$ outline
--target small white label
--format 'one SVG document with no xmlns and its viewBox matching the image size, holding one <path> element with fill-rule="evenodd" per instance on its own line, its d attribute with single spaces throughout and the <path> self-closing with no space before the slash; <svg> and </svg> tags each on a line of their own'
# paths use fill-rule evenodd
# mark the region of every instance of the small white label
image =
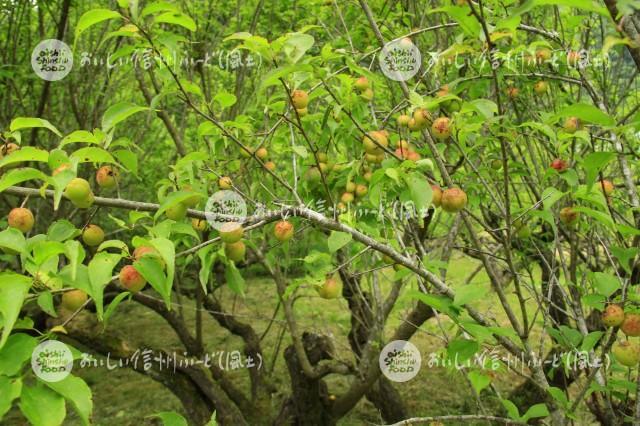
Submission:
<svg viewBox="0 0 640 426">
<path fill-rule="evenodd" d="M 382 48 L 378 58 L 380 67 L 383 73 L 389 78 L 396 81 L 407 81 L 417 74 L 421 64 L 421 53 L 415 44 L 407 37 L 402 39 L 393 41 L 388 43 Z"/>
<path fill-rule="evenodd" d="M 205 207 L 205 216 L 208 222 L 214 229 L 219 230 L 226 222 L 233 222 L 242 223 L 246 220 L 247 212 L 247 206 L 242 196 L 234 191 L 230 190 L 223 190 L 215 193 L 209 198 Z M 226 215 L 234 218 L 224 218 L 219 215 Z"/>
<path fill-rule="evenodd" d="M 38 345 L 33 351 L 31 361 L 32 368 L 37 377 L 48 382 L 57 382 L 66 378 L 71 372 L 73 368 L 73 356 L 71 351 L 66 344 L 55 340 L 47 340 Z"/>
<path fill-rule="evenodd" d="M 395 340 L 386 345 L 381 352 L 379 356 L 379 365 L 382 372 L 388 379 L 397 382 L 405 382 L 415 377 L 419 372 L 421 365 L 421 356 L 419 350 L 410 342 L 402 340 Z"/>
<path fill-rule="evenodd" d="M 68 75 L 73 66 L 73 55 L 69 46 L 62 41 L 55 39 L 49 39 L 41 42 L 36 46 L 32 52 L 31 59 L 31 64 L 34 71 L 40 78 L 50 81 L 57 81 L 62 79 Z"/>
</svg>

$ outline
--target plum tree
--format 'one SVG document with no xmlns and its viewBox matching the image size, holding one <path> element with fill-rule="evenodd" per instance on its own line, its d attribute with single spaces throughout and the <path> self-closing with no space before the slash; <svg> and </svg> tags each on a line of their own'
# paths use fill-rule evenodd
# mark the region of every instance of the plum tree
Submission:
<svg viewBox="0 0 640 426">
<path fill-rule="evenodd" d="M 88 208 L 94 203 L 94 196 L 88 181 L 82 178 L 73 178 L 67 185 L 64 192 L 65 196 L 78 208 Z"/>
<path fill-rule="evenodd" d="M 258 149 L 257 149 L 255 153 L 255 154 L 259 159 L 264 160 L 268 157 L 268 152 L 266 148 L 262 147 Z"/>
<path fill-rule="evenodd" d="M 133 265 L 125 265 L 120 271 L 118 276 L 120 284 L 129 291 L 133 293 L 136 293 L 142 290 L 146 286 L 146 281 L 144 277 L 137 271 Z"/>
<path fill-rule="evenodd" d="M 322 298 L 327 299 L 333 299 L 337 298 L 340 294 L 341 290 L 341 286 L 339 282 L 334 278 L 327 278 L 322 285 L 318 287 L 318 293 Z"/>
<path fill-rule="evenodd" d="M 407 127 L 411 119 L 412 118 L 408 115 L 404 114 L 397 116 L 397 124 L 401 127 Z"/>
<path fill-rule="evenodd" d="M 349 192 L 344 192 L 341 196 L 340 201 L 345 204 L 349 204 L 353 202 L 355 199 L 355 197 L 353 193 Z"/>
<path fill-rule="evenodd" d="M 284 220 L 280 220 L 282 221 L 277 222 L 274 228 L 274 237 L 281 242 L 285 242 L 289 240 L 293 237 L 294 233 L 294 227 L 291 222 Z"/>
<path fill-rule="evenodd" d="M 573 209 L 575 208 L 569 206 L 561 209 L 559 214 L 560 220 L 563 224 L 569 225 L 573 224 L 578 220 L 579 216 L 579 212 Z"/>
<path fill-rule="evenodd" d="M 156 248 L 149 245 L 141 245 L 136 248 L 132 254 L 134 260 L 139 260 L 144 257 L 150 257 L 158 261 L 163 269 L 166 267 L 166 264 L 160 253 Z"/>
<path fill-rule="evenodd" d="M 244 233 L 244 229 L 240 223 L 234 222 L 226 222 L 219 228 L 219 233 L 221 240 L 225 243 L 230 244 L 234 243 L 238 241 L 243 237 Z"/>
<path fill-rule="evenodd" d="M 219 178 L 218 182 L 218 186 L 223 190 L 228 190 L 232 188 L 232 181 L 230 177 L 226 176 L 223 176 Z"/>
<path fill-rule="evenodd" d="M 66 291 L 62 294 L 61 301 L 61 306 L 67 310 L 73 312 L 79 309 L 87 302 L 88 298 L 87 293 L 82 290 L 76 289 Z"/>
<path fill-rule="evenodd" d="M 206 230 L 207 228 L 207 222 L 205 219 L 193 218 L 192 217 L 191 223 L 193 228 L 197 231 L 202 232 Z"/>
<path fill-rule="evenodd" d="M 506 89 L 507 96 L 512 99 L 516 99 L 519 95 L 519 90 L 518 88 L 514 86 L 511 86 Z"/>
<path fill-rule="evenodd" d="M 364 76 L 361 76 L 355 80 L 354 87 L 358 90 L 362 92 L 363 91 L 370 88 L 370 84 L 368 79 Z"/>
<path fill-rule="evenodd" d="M 233 243 L 225 243 L 224 246 L 225 255 L 231 260 L 235 262 L 241 262 L 245 257 L 246 251 L 246 247 L 243 241 L 237 241 Z"/>
<path fill-rule="evenodd" d="M 547 62 L 551 59 L 552 55 L 551 49 L 544 47 L 540 48 L 538 48 L 535 53 L 535 57 L 538 64 L 542 64 Z"/>
<path fill-rule="evenodd" d="M 640 361 L 640 345 L 636 342 L 623 341 L 614 343 L 612 348 L 612 352 L 614 356 L 619 363 L 628 367 L 636 367 Z"/>
<path fill-rule="evenodd" d="M 431 119 L 431 115 L 427 109 L 421 108 L 416 108 L 413 113 L 413 127 L 410 120 L 409 125 L 410 130 L 418 130 L 426 128 L 426 127 Z"/>
<path fill-rule="evenodd" d="M 82 233 L 82 239 L 86 245 L 92 247 L 100 245 L 103 241 L 105 237 L 104 231 L 98 225 L 92 224 L 88 224 L 84 229 Z"/>
<path fill-rule="evenodd" d="M 182 191 L 189 192 L 193 192 L 194 194 L 190 197 L 182 201 L 182 202 L 186 207 L 191 208 L 195 208 L 199 203 L 201 199 L 201 195 L 197 192 L 196 192 L 191 184 L 184 184 L 182 187 Z"/>
<path fill-rule="evenodd" d="M 165 210 L 165 214 L 167 218 L 177 221 L 183 220 L 186 216 L 188 208 L 182 201 L 178 203 L 174 204 L 169 207 Z"/>
<path fill-rule="evenodd" d="M 85 385 L 74 370 L 67 386 L 43 383 L 12 354 L 66 332 L 65 344 L 82 343 L 85 351 L 125 359 L 146 348 L 153 356 L 175 351 L 196 360 L 219 341 L 255 361 L 265 355 L 266 367 L 227 371 L 221 368 L 137 369 L 174 393 L 186 424 L 224 424 L 349 424 L 364 418 L 387 424 L 414 423 L 410 411 L 441 420 L 562 425 L 570 418 L 610 425 L 639 422 L 636 375 L 619 367 L 637 364 L 638 313 L 640 212 L 637 73 L 640 68 L 640 50 L 635 43 L 639 16 L 628 1 L 581 2 L 433 0 L 424 14 L 418 2 L 359 1 L 235 2 L 232 11 L 203 2 L 67 1 L 9 3 L 0 20 L 5 65 L 0 80 L 0 191 L 9 228 L 0 231 L 0 360 L 0 401 L 0 423 L 105 423 L 103 386 Z M 475 359 L 484 348 L 506 353 L 526 366 L 517 376 L 443 365 L 401 387 L 379 367 L 381 351 L 391 339 L 412 341 L 420 351 Z M 25 59 L 41 39 L 57 37 L 73 41 L 74 51 L 92 53 L 62 83 L 44 82 Z M 557 356 L 576 348 L 619 359 L 612 367 L 556 368 Z M 433 401 L 406 402 L 448 374 L 452 392 L 433 393 Z M 90 308 L 71 317 L 65 300 L 84 288 L 93 300 Z M 212 220 L 219 206 L 234 217 L 242 214 L 240 198 L 246 203 L 246 220 L 220 227 Z M 125 60 L 132 54 L 142 67 L 100 67 L 101 53 Z M 144 423 L 151 413 L 118 406 L 132 424 Z M 457 392 L 457 383 L 472 383 L 488 403 L 478 409 L 473 392 Z M 447 418 L 428 412 L 445 398 Z M 237 192 L 214 206 L 218 190 Z M 29 207 L 34 215 L 12 213 L 13 206 Z M 69 407 L 79 408 L 72 419 L 63 419 Z M 626 342 L 613 345 L 619 327 Z M 200 61 L 217 51 L 213 64 Z M 180 51 L 188 61 L 168 56 Z"/>
<path fill-rule="evenodd" d="M 623 322 L 625 318 L 624 310 L 618 305 L 614 304 L 611 304 L 606 307 L 604 312 L 602 316 L 602 321 L 605 326 L 610 327 L 615 327 L 620 326 Z"/>
<path fill-rule="evenodd" d="M 118 170 L 111 166 L 107 165 L 99 168 L 96 173 L 96 182 L 98 186 L 104 189 L 111 189 L 117 186 L 119 175 Z"/>
<path fill-rule="evenodd" d="M 630 313 L 629 314 L 625 314 L 624 319 L 620 327 L 621 330 L 628 336 L 632 337 L 636 337 L 640 336 L 640 314 Z"/>
<path fill-rule="evenodd" d="M 448 188 L 443 191 L 441 197 L 440 204 L 443 210 L 450 213 L 455 213 L 460 211 L 464 209 L 468 201 L 466 193 L 459 188 Z"/>
<path fill-rule="evenodd" d="M 548 92 L 549 88 L 548 82 L 544 81 L 539 81 L 534 84 L 534 92 L 539 95 L 542 95 Z"/>
<path fill-rule="evenodd" d="M 615 187 L 611 181 L 609 180 L 603 179 L 605 180 L 601 180 L 598 184 L 600 190 L 607 196 L 608 196 L 612 195 L 615 189 Z"/>
<path fill-rule="evenodd" d="M 22 233 L 26 233 L 32 230 L 35 222 L 34 217 L 32 213 L 29 209 L 22 207 L 14 208 L 9 212 L 8 219 L 8 225 L 13 228 L 20 230 Z"/>
<path fill-rule="evenodd" d="M 554 169 L 559 172 L 563 172 L 567 170 L 568 168 L 568 164 L 565 160 L 557 158 L 551 162 L 550 167 Z"/>
<path fill-rule="evenodd" d="M 303 90 L 294 90 L 291 95 L 291 100 L 294 107 L 299 110 L 307 108 L 309 101 L 309 97 L 307 92 Z"/>
<path fill-rule="evenodd" d="M 567 117 L 563 125 L 563 129 L 566 133 L 573 134 L 578 130 L 580 130 L 581 126 L 581 123 L 579 118 L 575 117 Z"/>
<path fill-rule="evenodd" d="M 440 117 L 433 121 L 432 128 L 432 132 L 434 136 L 438 139 L 443 140 L 449 138 L 451 134 L 451 120 L 447 117 Z"/>
<path fill-rule="evenodd" d="M 441 206 L 442 194 L 442 190 L 440 186 L 433 184 L 435 185 L 431 185 L 432 193 L 432 202 L 433 204 L 436 208 Z"/>
<path fill-rule="evenodd" d="M 361 198 L 365 196 L 368 192 L 368 189 L 366 185 L 361 184 L 357 184 L 355 190 L 355 196 L 359 198 Z"/>
</svg>

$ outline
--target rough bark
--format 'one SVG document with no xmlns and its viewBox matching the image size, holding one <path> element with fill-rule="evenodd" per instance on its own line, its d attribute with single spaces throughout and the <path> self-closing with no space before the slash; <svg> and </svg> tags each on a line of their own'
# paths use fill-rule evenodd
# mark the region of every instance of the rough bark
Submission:
<svg viewBox="0 0 640 426">
<path fill-rule="evenodd" d="M 299 426 L 331 426 L 336 424 L 336 420 L 330 416 L 330 401 L 326 383 L 321 379 L 313 379 L 304 374 L 295 350 L 292 345 L 285 348 L 284 355 L 291 380 L 291 397 L 285 404 L 280 421 L 284 420 L 286 414 L 289 418 L 287 424 Z M 311 364 L 316 365 L 322 360 L 332 358 L 333 348 L 328 337 L 305 332 L 302 337 L 304 348 Z"/>
</svg>

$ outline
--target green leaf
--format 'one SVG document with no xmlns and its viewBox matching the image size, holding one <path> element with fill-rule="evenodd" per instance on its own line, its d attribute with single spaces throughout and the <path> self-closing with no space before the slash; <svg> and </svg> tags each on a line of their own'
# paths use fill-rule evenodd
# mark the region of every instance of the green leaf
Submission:
<svg viewBox="0 0 640 426">
<path fill-rule="evenodd" d="M 86 147 L 78 150 L 72 153 L 70 157 L 72 159 L 76 159 L 80 163 L 85 163 L 89 162 L 98 163 L 116 163 L 116 162 L 112 155 L 107 151 L 102 148 L 96 147 Z"/>
<path fill-rule="evenodd" d="M 13 400 L 14 400 L 20 396 L 22 389 L 22 381 L 20 378 L 14 379 L 4 376 L 0 376 L 0 422 L 3 417 L 11 408 Z"/>
<path fill-rule="evenodd" d="M 481 33 L 481 27 L 479 23 L 472 14 L 470 14 L 467 7 L 455 6 L 447 6 L 430 10 L 428 13 L 443 12 L 448 16 L 455 20 L 468 35 L 475 38 Z"/>
<path fill-rule="evenodd" d="M 63 244 L 59 242 L 55 241 L 42 241 L 34 246 L 33 251 L 33 260 L 36 265 L 42 265 L 48 260 L 53 257 L 57 257 L 61 254 L 65 253 L 65 248 Z"/>
<path fill-rule="evenodd" d="M 208 246 L 204 247 L 197 252 L 199 258 L 201 266 L 199 272 L 199 281 L 204 292 L 207 293 L 207 287 L 210 276 L 212 269 L 213 263 L 217 257 L 216 252 L 213 248 L 213 245 Z"/>
<path fill-rule="evenodd" d="M 2 327 L 2 334 L 0 337 L 0 349 L 2 349 L 6 342 L 19 315 L 23 302 L 31 287 L 32 279 L 28 277 L 12 272 L 2 272 L 0 275 L 0 324 Z"/>
<path fill-rule="evenodd" d="M 30 180 L 39 179 L 44 181 L 48 181 L 48 176 L 36 169 L 32 168 L 19 168 L 17 169 L 13 169 L 4 174 L 0 180 L 0 192 L 1 192 L 12 186 L 22 182 Z"/>
<path fill-rule="evenodd" d="M 180 12 L 177 6 L 173 4 L 166 2 L 159 1 L 159 2 L 150 3 L 149 5 L 145 6 L 140 14 L 141 17 L 145 17 L 145 16 L 159 12 L 171 11 L 176 12 Z"/>
<path fill-rule="evenodd" d="M 515 404 L 509 400 L 501 399 L 501 401 L 506 410 L 509 417 L 510 418 L 514 420 L 520 420 L 520 416 L 519 411 Z"/>
<path fill-rule="evenodd" d="M 217 418 L 216 411 L 214 411 L 211 416 L 210 420 L 204 425 L 207 426 L 217 426 Z"/>
<path fill-rule="evenodd" d="M 219 103 L 223 109 L 229 107 L 233 105 L 237 102 L 237 99 L 235 95 L 227 92 L 227 91 L 223 89 L 219 92 L 218 92 L 214 98 L 214 101 Z"/>
<path fill-rule="evenodd" d="M 610 297 L 614 292 L 621 288 L 621 285 L 619 281 L 615 276 L 608 273 L 598 272 L 594 272 L 592 275 L 592 281 L 595 288 L 598 293 L 606 297 Z"/>
<path fill-rule="evenodd" d="M 352 240 L 352 234 L 336 231 L 332 231 L 329 237 L 327 242 L 330 252 L 334 253 L 347 244 Z"/>
<path fill-rule="evenodd" d="M 592 218 L 601 224 L 611 229 L 614 229 L 615 225 L 613 220 L 609 214 L 599 211 L 585 207 L 574 207 L 574 211 L 580 212 Z"/>
<path fill-rule="evenodd" d="M 0 160 L 0 168 L 9 164 L 32 161 L 37 162 L 47 162 L 49 157 L 49 153 L 44 150 L 28 146 L 25 146 L 20 149 L 13 152 Z"/>
<path fill-rule="evenodd" d="M 72 238 L 74 238 L 80 234 L 80 230 L 77 229 L 72 223 L 65 219 L 61 219 L 54 222 L 50 225 L 47 232 L 47 236 L 49 241 L 54 241 L 63 242 Z"/>
<path fill-rule="evenodd" d="M 8 253 L 17 254 L 21 253 L 25 253 L 26 249 L 26 240 L 23 234 L 18 230 L 9 226 L 8 228 L 0 232 L 0 249 Z"/>
<path fill-rule="evenodd" d="M 604 334 L 604 332 L 600 331 L 594 331 L 585 336 L 584 337 L 581 346 L 581 350 L 584 351 L 588 351 L 592 350 Z"/>
<path fill-rule="evenodd" d="M 83 247 L 78 241 L 74 240 L 70 240 L 65 242 L 65 255 L 69 260 L 69 267 L 71 271 L 71 276 L 72 280 L 76 280 L 79 265 L 83 262 L 86 254 Z"/>
<path fill-rule="evenodd" d="M 145 256 L 132 263 L 134 267 L 157 292 L 162 296 L 166 302 L 170 296 L 169 290 L 167 287 L 167 278 L 163 271 L 163 266 L 159 260 L 150 256 Z"/>
<path fill-rule="evenodd" d="M 584 157 L 583 162 L 583 166 L 585 170 L 586 180 L 586 186 L 589 187 L 595 182 L 599 173 L 610 161 L 614 159 L 616 154 L 611 152 L 593 152 Z"/>
<path fill-rule="evenodd" d="M 196 30 L 196 24 L 194 20 L 190 17 L 182 13 L 176 12 L 166 12 L 154 18 L 156 23 L 164 23 L 175 24 L 183 27 L 187 29 L 192 32 Z"/>
<path fill-rule="evenodd" d="M 31 359 L 32 353 L 38 342 L 36 338 L 23 333 L 18 333 L 10 335 L 5 345 L 0 351 L 0 378 L 3 376 L 12 376 L 17 375 L 25 364 Z M 2 414 L 2 410 L 0 410 L 0 418 Z"/>
<path fill-rule="evenodd" d="M 138 172 L 138 158 L 135 152 L 133 152 L 130 150 L 126 150 L 116 150 L 112 152 L 114 156 L 126 169 L 132 173 L 137 176 Z"/>
<path fill-rule="evenodd" d="M 180 203 L 193 197 L 193 192 L 181 191 L 175 191 L 166 196 L 166 197 L 161 203 L 159 208 L 156 212 L 154 216 L 155 219 L 159 218 L 166 210 Z"/>
<path fill-rule="evenodd" d="M 611 251 L 620 264 L 628 274 L 631 274 L 631 262 L 636 256 L 640 250 L 636 247 L 625 248 L 615 246 L 611 247 Z"/>
<path fill-rule="evenodd" d="M 103 319 L 104 327 L 106 327 L 108 321 L 111 316 L 115 311 L 117 307 L 123 300 L 132 294 L 126 290 L 125 292 L 119 293 L 112 301 L 108 306 L 104 313 Z"/>
<path fill-rule="evenodd" d="M 22 380 L 18 378 L 17 379 L 13 379 L 4 376 L 0 376 L 0 422 L 3 416 L 8 413 L 11 408 L 13 404 L 13 400 L 20 396 L 20 394 L 22 391 Z"/>
<path fill-rule="evenodd" d="M 416 299 L 438 311 L 443 313 L 455 319 L 458 315 L 456 308 L 453 304 L 452 300 L 448 297 L 443 295 L 438 295 L 426 294 L 415 290 L 408 291 L 406 296 L 410 298 Z"/>
<path fill-rule="evenodd" d="M 59 315 L 57 315 L 53 301 L 53 295 L 48 291 L 43 291 L 38 295 L 37 302 L 39 307 L 46 313 L 50 316 L 55 318 Z"/>
<path fill-rule="evenodd" d="M 543 201 L 543 205 L 545 210 L 549 210 L 555 203 L 565 195 L 565 193 L 556 189 L 557 188 L 549 187 L 543 191 L 541 198 Z"/>
<path fill-rule="evenodd" d="M 39 382 L 33 387 L 25 385 L 22 390 L 19 407 L 21 411 L 33 426 L 57 426 L 62 424 L 66 416 L 65 400 L 62 396 L 42 384 Z"/>
<path fill-rule="evenodd" d="M 537 418 L 549 416 L 549 412 L 545 404 L 542 403 L 531 406 L 521 419 L 525 422 L 532 418 Z"/>
<path fill-rule="evenodd" d="M 103 21 L 116 18 L 123 18 L 118 12 L 107 9 L 92 9 L 83 14 L 78 21 L 75 30 L 75 35 L 76 39 L 85 31 L 92 26 Z"/>
<path fill-rule="evenodd" d="M 167 291 L 165 302 L 168 309 L 171 309 L 171 303 L 170 296 L 175 274 L 175 246 L 173 242 L 166 238 L 159 237 L 151 240 L 150 243 L 153 247 L 157 249 L 164 261 L 166 266 L 166 280 L 165 287 Z"/>
<path fill-rule="evenodd" d="M 72 179 L 76 177 L 76 172 L 70 169 L 66 169 L 50 178 L 50 182 L 54 185 L 54 210 L 57 210 L 59 206 L 61 200 L 65 189 L 67 185 Z"/>
<path fill-rule="evenodd" d="M 469 106 L 482 115 L 482 116 L 487 119 L 491 118 L 498 113 L 498 108 L 496 104 L 492 101 L 487 99 L 477 99 L 467 103 Z"/>
<path fill-rule="evenodd" d="M 469 380 L 477 394 L 479 395 L 483 389 L 485 389 L 491 382 L 491 378 L 477 371 L 471 371 L 468 375 Z"/>
<path fill-rule="evenodd" d="M 60 143 L 59 148 L 61 148 L 68 144 L 75 143 L 79 143 L 98 144 L 102 141 L 98 138 L 92 133 L 88 131 L 82 130 L 77 130 L 64 137 Z"/>
<path fill-rule="evenodd" d="M 454 304 L 458 306 L 462 306 L 472 301 L 477 301 L 482 299 L 482 297 L 487 291 L 485 287 L 481 285 L 466 285 L 460 287 L 456 289 L 456 293 L 454 299 Z"/>
<path fill-rule="evenodd" d="M 179 414 L 175 412 L 171 411 L 172 412 L 160 412 L 153 415 L 150 417 L 155 417 L 160 418 L 164 426 L 188 426 L 186 419 Z"/>
<path fill-rule="evenodd" d="M 480 347 L 477 341 L 468 339 L 458 338 L 460 339 L 451 340 L 447 346 L 447 351 L 449 359 L 455 360 L 459 364 L 463 363 L 470 359 L 479 349 Z"/>
<path fill-rule="evenodd" d="M 298 33 L 294 33 L 289 35 L 288 35 L 285 43 L 283 47 L 283 50 L 292 63 L 298 62 L 304 55 L 313 45 L 315 41 L 313 36 L 308 34 Z"/>
<path fill-rule="evenodd" d="M 423 217 L 432 201 L 432 189 L 426 179 L 421 175 L 412 175 L 405 178 L 408 187 L 411 195 L 411 199 L 414 204 L 417 214 L 421 217 Z"/>
<path fill-rule="evenodd" d="M 108 108 L 103 115 L 102 122 L 102 130 L 106 132 L 110 130 L 118 124 L 136 113 L 149 110 L 148 107 L 139 106 L 130 102 L 121 102 Z"/>
<path fill-rule="evenodd" d="M 45 128 L 49 130 L 62 138 L 62 134 L 48 121 L 41 118 L 25 117 L 16 117 L 10 124 L 10 131 L 15 131 L 27 128 Z"/>
<path fill-rule="evenodd" d="M 548 5 L 571 7 L 597 13 L 609 19 L 609 15 L 606 8 L 597 5 L 591 0 L 528 0 L 519 7 L 511 11 L 510 14 L 515 15 L 521 15 L 536 7 Z"/>
<path fill-rule="evenodd" d="M 93 409 L 93 404 L 91 391 L 88 385 L 80 378 L 69 374 L 65 379 L 57 382 L 46 382 L 47 386 L 55 391 L 71 403 L 77 413 L 80 417 L 84 425 L 90 425 L 90 419 Z"/>
<path fill-rule="evenodd" d="M 602 125 L 603 126 L 615 126 L 616 122 L 613 118 L 596 107 L 592 105 L 581 103 L 579 103 L 566 107 L 558 113 L 558 116 L 563 117 L 567 117 L 574 116 L 585 122 Z"/>
<path fill-rule="evenodd" d="M 225 269 L 225 278 L 230 289 L 237 294 L 244 296 L 245 281 L 233 262 L 227 262 Z"/>
<path fill-rule="evenodd" d="M 98 318 L 101 319 L 103 311 L 103 295 L 104 287 L 111 282 L 114 268 L 118 263 L 123 255 L 104 252 L 100 252 L 95 255 L 89 263 L 87 272 L 89 277 L 90 288 L 88 292 L 95 302 L 97 311 Z"/>
<path fill-rule="evenodd" d="M 566 395 L 563 390 L 560 389 L 556 387 L 549 387 L 548 390 L 549 393 L 553 398 L 556 402 L 560 403 L 561 408 L 562 407 L 566 407 L 569 403 Z"/>
<path fill-rule="evenodd" d="M 291 148 L 295 153 L 304 159 L 306 159 L 307 158 L 309 154 L 306 148 L 307 147 L 305 147 L 301 145 L 293 145 Z"/>
</svg>

